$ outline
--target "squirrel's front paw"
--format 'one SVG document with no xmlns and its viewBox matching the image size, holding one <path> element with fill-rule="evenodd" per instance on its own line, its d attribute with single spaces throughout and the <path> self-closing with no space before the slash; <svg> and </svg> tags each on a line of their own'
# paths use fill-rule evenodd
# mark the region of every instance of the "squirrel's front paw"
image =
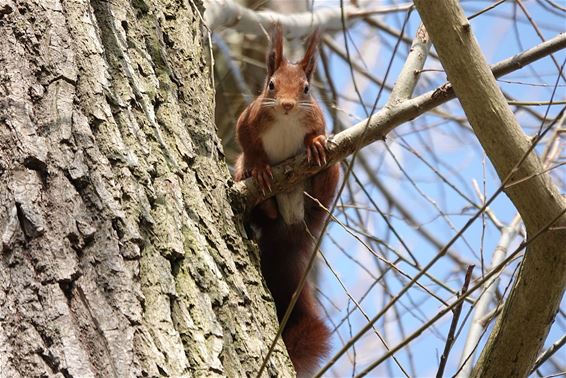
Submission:
<svg viewBox="0 0 566 378">
<path fill-rule="evenodd" d="M 262 164 L 258 165 L 251 169 L 251 175 L 255 178 L 264 194 L 266 191 L 271 192 L 271 185 L 273 178 L 270 164 Z"/>
<path fill-rule="evenodd" d="M 311 160 L 319 166 L 325 165 L 327 161 L 326 160 L 326 137 L 323 135 L 319 135 L 306 142 L 306 150 L 307 162 L 311 163 Z"/>
</svg>

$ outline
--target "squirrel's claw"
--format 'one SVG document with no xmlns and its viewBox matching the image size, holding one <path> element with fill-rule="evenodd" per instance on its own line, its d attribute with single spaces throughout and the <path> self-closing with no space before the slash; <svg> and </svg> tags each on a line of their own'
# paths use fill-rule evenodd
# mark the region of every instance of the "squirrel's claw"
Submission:
<svg viewBox="0 0 566 378">
<path fill-rule="evenodd" d="M 319 141 L 315 141 L 314 145 L 318 151 L 318 153 L 320 160 L 322 162 L 322 166 L 326 164 L 326 153 L 324 145 Z M 319 165 L 321 165 L 320 163 L 319 161 Z"/>
<path fill-rule="evenodd" d="M 316 146 L 316 142 L 313 142 L 313 143 L 310 148 L 311 148 L 315 163 L 319 166 L 321 165 L 321 161 L 318 149 Z"/>
<path fill-rule="evenodd" d="M 273 177 L 271 167 L 267 164 L 262 165 L 252 168 L 252 175 L 255 179 L 258 184 L 263 195 L 267 192 L 271 192 L 271 185 Z"/>
<path fill-rule="evenodd" d="M 327 160 L 326 159 L 326 149 L 325 151 L 326 137 L 323 135 L 319 135 L 311 140 L 306 147 L 306 151 L 307 161 L 309 164 L 312 160 L 318 166 L 326 165 Z"/>
</svg>

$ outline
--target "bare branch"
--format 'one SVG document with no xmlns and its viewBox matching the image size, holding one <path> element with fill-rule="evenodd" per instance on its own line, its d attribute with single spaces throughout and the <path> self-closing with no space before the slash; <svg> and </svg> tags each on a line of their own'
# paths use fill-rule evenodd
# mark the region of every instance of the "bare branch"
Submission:
<svg viewBox="0 0 566 378">
<path fill-rule="evenodd" d="M 499 276 L 494 276 L 486 281 L 484 287 L 486 288 L 484 294 L 477 300 L 472 321 L 461 358 L 462 367 L 460 372 L 456 377 L 463 378 L 469 376 L 473 365 L 474 355 L 477 348 L 476 347 L 483 333 L 485 326 L 482 320 L 489 311 L 489 305 L 494 299 L 496 294 L 497 284 L 499 280 Z M 519 230 L 521 223 L 521 219 L 517 214 L 514 218 L 510 225 L 506 227 L 502 230 L 499 242 L 493 254 L 491 266 L 494 267 L 500 264 L 504 259 L 511 242 Z"/>
<path fill-rule="evenodd" d="M 263 11 L 256 11 L 245 7 L 232 0 L 207 0 L 204 17 L 205 21 L 212 31 L 222 26 L 229 27 L 244 33 L 264 34 L 263 28 L 267 28 L 273 23 L 277 21 L 284 27 L 286 37 L 290 39 L 305 37 L 315 28 L 328 31 L 337 31 L 342 30 L 341 13 L 340 7 L 320 9 L 312 12 L 305 12 L 287 15 L 267 10 Z M 392 6 L 385 6 L 363 9 L 353 6 L 344 7 L 345 17 L 348 22 L 371 15 L 405 11 L 412 7 L 411 3 Z"/>
<path fill-rule="evenodd" d="M 532 238 L 523 243 L 499 265 L 486 275 L 449 306 L 440 311 L 425 324 L 415 331 L 383 356 L 371 364 L 355 378 L 363 377 L 376 367 L 402 348 L 407 345 L 421 334 L 433 324 L 462 302 L 464 298 L 468 296 L 483 285 L 485 281 L 500 271 L 519 255 L 519 254 L 526 246 L 531 244 L 541 236 L 546 233 L 553 224 L 566 213 L 566 209 L 557 216 L 532 236 Z M 316 376 L 316 378 L 320 377 L 323 372 L 335 361 L 334 357 Z M 364 329 L 348 342 L 356 341 L 358 335 L 367 330 Z"/>
<path fill-rule="evenodd" d="M 454 337 L 458 323 L 459 318 L 461 313 L 463 302 L 461 302 L 453 309 L 453 316 L 447 337 L 445 346 L 440 362 L 438 370 L 436 376 L 438 378 L 442 378 L 448 357 L 450 351 L 454 341 Z M 469 285 L 473 270 L 474 266 L 470 265 L 467 269 L 463 286 L 461 292 L 462 296 L 467 290 Z"/>
<path fill-rule="evenodd" d="M 370 174 L 370 167 L 364 155 L 359 155 L 358 161 L 366 172 L 371 183 L 377 187 L 377 188 L 383 195 L 403 216 L 410 225 L 418 229 L 418 231 L 423 237 L 426 240 L 438 249 L 443 248 L 443 243 L 439 240 L 431 233 L 419 225 L 412 212 L 407 209 L 403 203 L 396 198 L 384 184 L 373 175 Z M 459 253 L 450 249 L 447 253 L 450 258 L 457 264 L 463 267 L 470 264 L 467 262 L 462 260 Z"/>
<path fill-rule="evenodd" d="M 399 103 L 410 98 L 412 95 L 416 86 L 417 82 L 431 46 L 431 41 L 423 25 L 421 24 L 418 29 L 415 38 L 412 43 L 409 53 L 388 100 L 388 106 L 394 106 Z"/>
<path fill-rule="evenodd" d="M 535 362 L 535 363 L 531 371 L 531 373 L 532 373 L 537 369 L 546 361 L 566 344 L 566 334 L 554 343 L 539 356 Z"/>
<path fill-rule="evenodd" d="M 533 151 L 534 144 L 530 142 L 517 122 L 494 78 L 457 0 L 438 0 L 434 2 L 415 0 L 415 4 L 439 55 L 444 68 L 452 83 L 469 121 L 482 146 L 501 179 L 512 177 L 513 181 L 536 174 L 543 170 L 541 161 Z M 526 254 L 517 279 L 485 348 L 472 374 L 473 377 L 486 376 L 523 376 L 527 375 L 548 333 L 566 286 L 566 255 L 563 250 L 566 240 L 566 232 L 555 230 L 547 233 L 545 237 L 532 244 Z M 548 174 L 541 174 L 505 190 L 507 194 L 519 212 L 530 235 L 550 219 L 566 210 L 566 202 Z M 556 226 L 566 225 L 566 217 L 560 215 Z M 517 161 L 523 161 L 518 167 Z"/>
<path fill-rule="evenodd" d="M 366 146 L 378 140 L 384 139 L 388 133 L 401 124 L 414 118 L 455 97 L 452 87 L 448 82 L 440 87 L 414 98 L 407 100 L 392 108 L 385 107 L 369 118 L 358 123 L 336 135 L 328 141 L 328 164 L 335 164 L 354 152 L 356 148 L 360 143 L 360 137 L 365 136 L 360 146 Z M 274 184 L 270 193 L 262 193 L 252 178 L 234 184 L 233 189 L 234 199 L 237 203 L 241 200 L 239 208 L 243 211 L 252 207 L 259 202 L 280 192 L 287 191 L 298 183 L 324 169 L 324 167 L 315 167 L 307 164 L 305 155 L 301 154 L 280 164 L 273 168 Z M 498 77 L 516 70 L 551 53 L 566 47 L 566 33 L 562 33 L 548 41 L 498 63 L 491 68 L 494 76 Z"/>
<path fill-rule="evenodd" d="M 516 2 L 519 6 L 527 18 L 529 22 L 533 27 L 536 33 L 539 37 L 542 42 L 546 41 L 545 40 L 541 31 L 538 26 L 529 13 L 524 5 L 521 0 L 516 0 Z M 562 71 L 560 67 L 560 65 L 552 53 L 550 57 L 555 65 L 559 71 L 559 73 L 564 80 L 566 80 L 566 77 Z"/>
</svg>

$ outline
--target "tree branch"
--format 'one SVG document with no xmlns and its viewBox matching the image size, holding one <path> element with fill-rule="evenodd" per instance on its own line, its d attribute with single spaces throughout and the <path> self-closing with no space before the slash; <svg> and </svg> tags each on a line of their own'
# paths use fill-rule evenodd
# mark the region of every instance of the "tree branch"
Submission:
<svg viewBox="0 0 566 378">
<path fill-rule="evenodd" d="M 445 346 L 440 362 L 438 370 L 436 376 L 438 378 L 442 378 L 443 376 L 448 356 L 453 344 L 456 330 L 461 312 L 463 304 L 461 301 L 453 310 L 453 316 L 447 337 Z M 467 269 L 463 286 L 461 291 L 458 297 L 462 295 L 467 292 L 468 288 L 471 278 L 474 265 L 470 265 Z"/>
<path fill-rule="evenodd" d="M 511 177 L 511 182 L 526 177 L 533 177 L 505 190 L 507 194 L 521 215 L 529 237 L 551 219 L 560 214 L 556 226 L 560 227 L 566 225 L 566 218 L 563 213 L 566 208 L 566 202 L 547 173 L 539 174 L 543 169 L 541 162 L 533 151 L 533 146 L 517 122 L 494 78 L 457 0 L 441 0 L 433 1 L 415 0 L 415 4 L 433 42 L 446 72 L 474 131 L 501 179 Z M 566 286 L 566 255 L 563 249 L 566 244 L 566 231 L 557 230 L 547 232 L 544 238 L 540 238 L 529 246 L 516 281 L 488 342 L 471 376 L 527 376 L 548 333 Z"/>
<path fill-rule="evenodd" d="M 404 101 L 393 107 L 385 107 L 372 116 L 352 126 L 329 139 L 328 144 L 328 164 L 334 164 L 341 161 L 354 152 L 357 146 L 366 146 L 378 140 L 383 140 L 390 131 L 405 122 L 409 121 L 455 97 L 451 84 L 446 83 L 440 87 L 412 99 Z M 306 163 L 306 156 L 301 154 L 282 163 L 273 168 L 274 181 L 271 193 L 263 193 L 252 178 L 234 184 L 233 189 L 234 208 L 244 212 L 263 200 L 281 192 L 287 191 L 300 182 L 322 170 L 325 167 L 312 166 Z M 562 33 L 548 41 L 502 61 L 492 66 L 493 75 L 499 77 L 519 69 L 554 52 L 558 51 L 566 47 L 566 33 Z M 364 130 L 367 125 L 367 130 L 364 136 Z M 359 143 L 363 135 L 363 141 Z"/>
<path fill-rule="evenodd" d="M 214 30 L 221 26 L 226 26 L 244 33 L 259 34 L 265 33 L 262 27 L 268 27 L 277 20 L 284 28 L 286 37 L 290 39 L 303 37 L 311 33 L 313 28 L 329 31 L 341 31 L 343 26 L 341 19 L 341 7 L 319 9 L 315 11 L 285 15 L 271 11 L 257 11 L 245 7 L 232 0 L 207 0 L 204 18 L 206 23 L 210 29 Z M 344 7 L 345 18 L 347 22 L 372 15 L 406 11 L 413 6 L 411 2 L 392 6 L 382 6 L 364 9 L 353 6 Z"/>
<path fill-rule="evenodd" d="M 483 334 L 485 326 L 482 320 L 488 312 L 490 303 L 496 298 L 497 283 L 499 282 L 499 276 L 496 275 L 485 282 L 485 292 L 479 298 L 476 303 L 474 313 L 464 348 L 461 358 L 462 369 L 456 377 L 464 378 L 469 376 L 473 366 L 472 365 L 477 346 Z M 517 215 L 510 224 L 503 229 L 498 244 L 493 252 L 491 266 L 494 267 L 500 264 L 503 260 L 509 248 L 510 244 L 518 232 L 521 225 L 521 218 Z"/>
<path fill-rule="evenodd" d="M 536 369 L 537 369 L 547 360 L 565 345 L 566 345 L 566 334 L 554 343 L 539 356 L 536 361 L 531 371 L 532 374 Z"/>
<path fill-rule="evenodd" d="M 393 107 L 397 104 L 409 99 L 412 95 L 416 86 L 417 80 L 427 58 L 431 45 L 432 44 L 424 26 L 421 24 L 418 29 L 415 37 L 411 45 L 409 53 L 392 91 L 388 99 L 387 106 Z"/>
</svg>

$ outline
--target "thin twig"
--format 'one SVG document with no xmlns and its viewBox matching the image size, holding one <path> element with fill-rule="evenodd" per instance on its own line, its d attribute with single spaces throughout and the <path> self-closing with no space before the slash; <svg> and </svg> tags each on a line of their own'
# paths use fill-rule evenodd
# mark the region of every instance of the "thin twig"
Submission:
<svg viewBox="0 0 566 378">
<path fill-rule="evenodd" d="M 344 284 L 335 270 L 334 270 L 324 254 L 322 252 L 321 255 L 325 263 L 328 268 L 332 273 L 348 297 L 349 298 L 348 303 L 347 311 L 349 311 L 349 305 L 350 301 L 354 303 L 355 307 L 360 311 L 365 318 L 369 321 L 369 317 L 366 313 L 361 306 L 350 293 Z M 389 346 L 384 338 L 375 327 L 372 327 L 374 332 L 378 338 L 384 346 L 386 350 L 389 350 Z M 410 377 L 406 371 L 396 357 L 394 360 L 397 365 L 406 377 Z M 351 326 L 349 322 L 350 333 L 350 337 L 352 336 L 351 331 Z M 319 202 L 318 204 L 323 207 Z M 314 239 L 314 236 L 310 236 Z M 348 323 L 350 320 L 348 317 Z"/>
<path fill-rule="evenodd" d="M 445 368 L 449 353 L 452 347 L 454 340 L 454 335 L 457 327 L 463 304 L 461 301 L 453 310 L 453 316 L 449 330 L 444 349 L 443 353 L 441 357 L 439 367 L 436 376 L 438 378 L 442 378 Z M 472 276 L 474 265 L 470 265 L 467 269 L 463 286 L 458 298 L 465 293 L 468 289 L 469 284 Z"/>
<path fill-rule="evenodd" d="M 554 343 L 539 356 L 535 362 L 535 363 L 531 371 L 531 374 L 537 369 L 547 360 L 555 353 L 563 347 L 566 343 L 566 334 L 563 335 L 563 336 Z"/>
</svg>

